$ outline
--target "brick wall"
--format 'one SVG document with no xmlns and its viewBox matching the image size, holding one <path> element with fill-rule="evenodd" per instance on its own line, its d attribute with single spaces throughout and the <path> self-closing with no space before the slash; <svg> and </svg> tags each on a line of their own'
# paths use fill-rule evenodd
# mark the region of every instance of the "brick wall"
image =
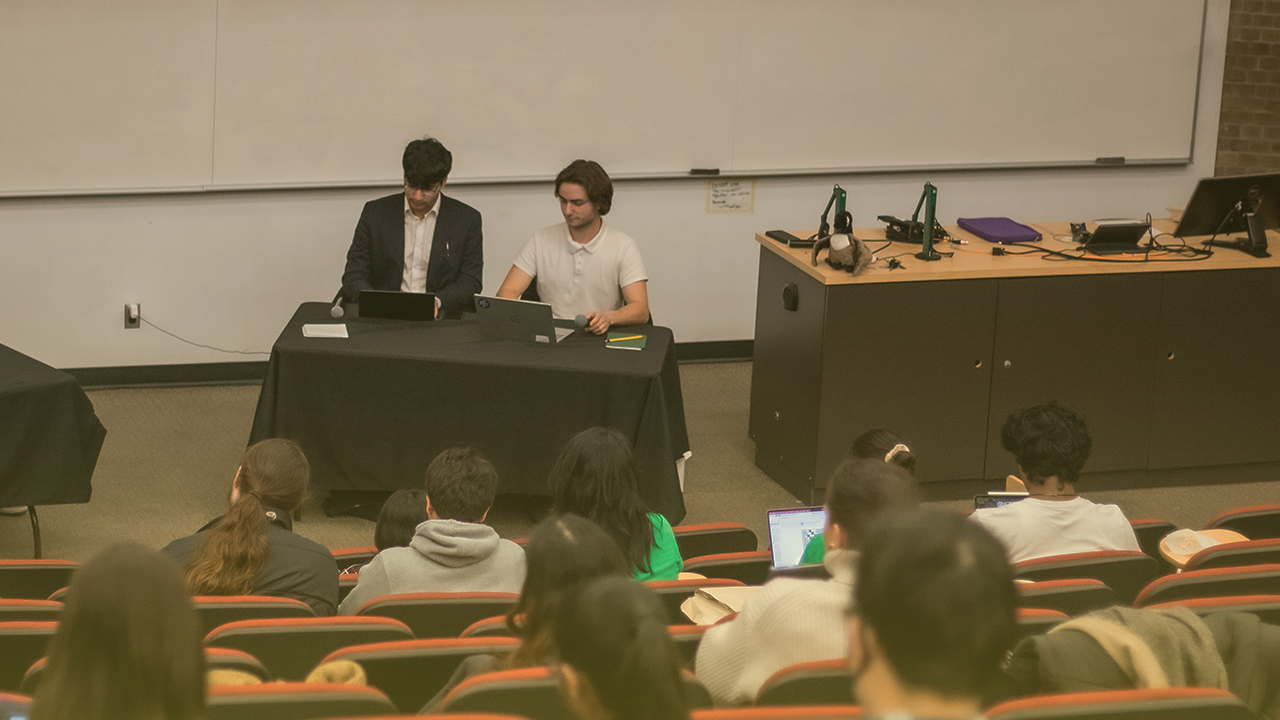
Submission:
<svg viewBox="0 0 1280 720">
<path fill-rule="evenodd" d="M 1280 171 L 1280 0 L 1232 0 L 1231 5 L 1215 171 L 1215 177 Z"/>
</svg>

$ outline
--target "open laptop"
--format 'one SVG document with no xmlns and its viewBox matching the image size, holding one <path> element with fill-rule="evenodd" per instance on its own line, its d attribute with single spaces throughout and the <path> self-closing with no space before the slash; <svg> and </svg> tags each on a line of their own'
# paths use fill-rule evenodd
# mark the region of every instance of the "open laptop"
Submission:
<svg viewBox="0 0 1280 720">
<path fill-rule="evenodd" d="M 1084 240 L 1083 247 L 1087 252 L 1096 255 L 1135 254 L 1145 254 L 1149 248 L 1138 244 L 1151 228 L 1147 222 L 1127 221 L 1101 221 L 1094 232 Z"/>
<path fill-rule="evenodd" d="M 435 319 L 436 314 L 435 297 L 434 293 L 420 293 L 376 290 L 368 289 L 360 292 L 358 305 L 360 318 L 378 318 L 417 321 L 430 321 Z"/>
<path fill-rule="evenodd" d="M 551 305 L 544 303 L 522 300 L 475 295 L 477 317 L 482 334 L 494 337 L 544 343 L 557 343 L 573 333 L 574 329 L 556 327 Z"/>
<path fill-rule="evenodd" d="M 822 506 L 771 510 L 767 512 L 767 519 L 772 557 L 773 568 L 786 568 L 798 566 L 805 549 L 812 538 L 822 533 L 825 525 L 825 512 Z"/>
</svg>

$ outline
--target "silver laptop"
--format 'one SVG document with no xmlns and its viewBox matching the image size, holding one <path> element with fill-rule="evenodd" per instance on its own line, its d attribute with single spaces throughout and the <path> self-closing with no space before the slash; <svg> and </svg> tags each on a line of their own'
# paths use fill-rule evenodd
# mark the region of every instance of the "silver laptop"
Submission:
<svg viewBox="0 0 1280 720">
<path fill-rule="evenodd" d="M 544 343 L 556 343 L 573 333 L 574 328 L 556 328 L 551 305 L 539 302 L 475 295 L 477 317 L 482 334 L 494 337 Z"/>
<path fill-rule="evenodd" d="M 773 568 L 786 568 L 798 566 L 805 549 L 812 538 L 822 533 L 825 525 L 825 512 L 822 506 L 771 510 L 767 512 L 767 518 L 771 549 Z"/>
</svg>

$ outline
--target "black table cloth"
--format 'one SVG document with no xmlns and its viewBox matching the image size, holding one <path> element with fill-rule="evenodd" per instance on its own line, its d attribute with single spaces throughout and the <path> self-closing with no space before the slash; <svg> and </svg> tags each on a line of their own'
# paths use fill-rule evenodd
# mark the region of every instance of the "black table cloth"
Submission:
<svg viewBox="0 0 1280 720">
<path fill-rule="evenodd" d="M 92 404 L 74 377 L 0 344 L 0 507 L 30 506 L 89 502 L 91 493 L 91 479 L 106 433 L 95 413 Z"/>
<path fill-rule="evenodd" d="M 422 486 L 426 466 L 440 451 L 453 446 L 475 446 L 497 467 L 502 493 L 547 494 L 546 477 L 562 446 L 579 431 L 597 425 L 617 429 L 632 441 L 636 454 L 640 493 L 651 509 L 677 524 L 685 514 L 675 463 L 689 448 L 671 330 L 652 326 L 625 328 L 648 336 L 644 351 L 605 348 L 603 337 L 577 332 L 555 345 L 483 337 L 474 318 L 417 323 L 366 318 L 346 319 L 349 338 L 305 338 L 301 332 L 304 323 L 332 323 L 327 303 L 305 303 L 299 308 L 274 345 L 249 441 L 279 436 L 299 441 L 312 465 L 313 484 L 326 489 L 391 491 Z"/>
</svg>

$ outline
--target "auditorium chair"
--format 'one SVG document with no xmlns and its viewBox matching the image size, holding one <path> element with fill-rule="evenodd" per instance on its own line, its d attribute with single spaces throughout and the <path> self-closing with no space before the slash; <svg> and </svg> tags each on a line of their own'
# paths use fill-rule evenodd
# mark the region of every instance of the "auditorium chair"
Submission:
<svg viewBox="0 0 1280 720">
<path fill-rule="evenodd" d="M 709 578 L 719 578 L 736 580 L 748 585 L 762 585 L 768 578 L 772 564 L 771 552 L 765 551 L 745 551 L 739 552 L 720 553 L 685 559 L 683 568 L 685 572 L 697 573 Z"/>
<path fill-rule="evenodd" d="M 331 552 L 335 560 L 339 572 L 343 572 L 353 565 L 360 564 L 360 565 L 367 564 L 379 552 L 375 546 L 362 546 L 358 547 L 342 548 Z"/>
<path fill-rule="evenodd" d="M 505 656 L 519 647 L 519 640 L 508 637 L 482 637 L 478 638 L 440 638 L 405 640 L 356 645 L 334 650 L 321 661 L 349 660 L 358 663 L 366 672 L 369 685 L 377 688 L 384 692 L 399 711 L 408 713 L 417 712 L 443 688 L 459 665 L 465 658 L 475 655 Z"/>
<path fill-rule="evenodd" d="M 354 573 L 341 573 L 339 576 L 339 603 L 345 600 L 358 583 L 358 574 Z"/>
<path fill-rule="evenodd" d="M 0 718 L 26 718 L 30 716 L 31 702 L 31 697 L 15 693 L 0 692 Z"/>
<path fill-rule="evenodd" d="M 758 550 L 758 541 L 754 532 L 744 525 L 734 522 L 714 522 L 676 526 L 673 530 L 681 557 L 687 560 L 692 558 L 723 553 L 745 552 Z"/>
<path fill-rule="evenodd" d="M 1200 551 L 1191 557 L 1183 568 L 1184 571 L 1229 567 L 1239 567 L 1251 565 L 1280 563 L 1280 538 L 1263 539 L 1220 544 Z"/>
<path fill-rule="evenodd" d="M 57 621 L 63 607 L 62 602 L 44 600 L 22 599 L 0 599 L 0 622 L 41 621 Z"/>
<path fill-rule="evenodd" d="M 1139 595 L 1134 603 L 1134 607 L 1140 608 L 1160 603 L 1169 603 L 1186 599 L 1249 595 L 1280 595 L 1280 563 L 1235 568 L 1231 567 L 1189 571 L 1162 577 L 1149 584 Z"/>
<path fill-rule="evenodd" d="M 1243 507 L 1223 512 L 1216 516 L 1205 525 L 1205 529 L 1226 529 L 1234 531 L 1252 540 L 1280 538 L 1280 504 L 1268 504 Z"/>
<path fill-rule="evenodd" d="M 679 625 L 669 625 L 668 630 L 669 634 L 673 641 L 679 654 L 682 667 L 691 667 L 699 644 L 709 626 L 705 625 L 681 624 Z"/>
<path fill-rule="evenodd" d="M 54 592 L 69 585 L 72 574 L 78 566 L 76 562 L 64 560 L 52 560 L 0 559 L 0 597 L 20 599 L 47 599 Z"/>
<path fill-rule="evenodd" d="M 499 615 L 478 620 L 466 628 L 458 636 L 462 638 L 477 637 L 516 637 L 515 633 L 507 625 L 505 615 Z"/>
<path fill-rule="evenodd" d="M 1115 591 L 1117 601 L 1122 604 L 1130 605 L 1144 587 L 1161 575 L 1159 563 L 1141 551 L 1108 550 L 1048 556 L 1014 563 L 1012 567 L 1016 577 L 1035 581 L 1086 578 L 1099 580 Z"/>
<path fill-rule="evenodd" d="M 357 616 L 377 616 L 394 618 L 408 625 L 417 638 L 455 638 L 475 621 L 506 613 L 518 599 L 518 594 L 504 593 L 469 592 L 465 593 L 408 593 L 388 595 L 371 599 L 356 611 Z"/>
<path fill-rule="evenodd" d="M 257 619 L 301 618 L 315 617 L 314 611 L 305 603 L 295 599 L 270 596 L 243 595 L 239 596 L 196 596 L 192 598 L 194 606 L 200 616 L 205 634 L 220 626 L 234 621 Z"/>
<path fill-rule="evenodd" d="M 803 705 L 799 706 L 757 706 L 730 708 L 703 709 L 691 711 L 691 720 L 858 720 L 865 717 L 862 707 L 851 705 Z"/>
<path fill-rule="evenodd" d="M 662 601 L 667 611 L 670 624 L 685 624 L 689 622 L 689 618 L 685 616 L 680 606 L 687 599 L 695 594 L 699 588 L 709 588 L 735 586 L 741 586 L 745 584 L 735 580 L 714 578 L 702 579 L 695 578 L 684 580 L 646 581 L 644 582 Z"/>
<path fill-rule="evenodd" d="M 1129 521 L 1142 552 L 1155 559 L 1161 570 L 1161 574 L 1166 574 L 1172 570 L 1172 565 L 1160 554 L 1160 543 L 1166 535 L 1179 529 L 1172 522 L 1156 519 L 1140 519 Z"/>
<path fill-rule="evenodd" d="M 309 720 L 367 715 L 383 715 L 395 713 L 395 708 L 383 693 L 375 688 L 346 684 L 281 682 L 258 685 L 229 685 L 209 687 L 206 720 Z"/>
<path fill-rule="evenodd" d="M 490 712 L 522 715 L 531 720 L 560 720 L 577 717 L 568 707 L 559 689 L 559 669 L 555 666 L 541 666 L 488 673 L 468 678 L 450 691 L 439 708 L 441 712 L 450 714 L 466 712 Z M 711 704 L 710 693 L 691 673 L 681 671 L 685 686 L 686 704 L 689 709 L 709 708 Z"/>
<path fill-rule="evenodd" d="M 252 675 L 262 682 L 268 682 L 272 680 L 271 674 L 261 662 L 248 653 L 230 648 L 213 648 L 205 647 L 206 670 L 232 670 Z M 47 657 L 42 657 L 30 666 L 22 679 L 21 692 L 30 695 L 34 694 L 47 664 Z"/>
<path fill-rule="evenodd" d="M 1116 593 L 1104 583 L 1097 579 L 1079 579 L 1051 580 L 1032 582 L 1019 582 L 1015 585 L 1019 598 L 1018 607 L 1058 610 L 1072 617 L 1085 614 L 1094 610 L 1110 607 L 1116 604 Z"/>
<path fill-rule="evenodd" d="M 1253 713 L 1229 691 L 1211 688 L 1167 688 L 1158 689 L 1124 690 L 1035 696 L 1005 702 L 988 709 L 985 717 L 991 720 L 1255 720 Z"/>
<path fill-rule="evenodd" d="M 1044 634 L 1057 625 L 1070 619 L 1067 614 L 1057 610 L 1034 608 L 1017 608 L 1017 639 L 1021 640 L 1029 636 Z"/>
<path fill-rule="evenodd" d="M 1203 616 L 1218 612 L 1242 612 L 1257 615 L 1262 622 L 1280 626 L 1280 595 L 1244 595 L 1207 598 L 1194 598 L 1148 605 L 1147 609 L 1161 609 L 1177 606 L 1185 607 L 1197 615 Z"/>
<path fill-rule="evenodd" d="M 777 671 L 762 684 L 755 700 L 756 706 L 775 705 L 848 705 L 853 704 L 852 683 L 845 658 L 797 663 Z"/>
<path fill-rule="evenodd" d="M 20 690 L 25 673 L 34 663 L 46 654 L 48 645 L 57 628 L 57 622 L 32 622 L 0 622 L 0 691 L 16 692 Z"/>
<path fill-rule="evenodd" d="M 413 639 L 413 633 L 404 623 L 385 617 L 312 617 L 246 620 L 225 624 L 208 633 L 204 641 L 206 646 L 237 649 L 249 653 L 261 661 L 276 679 L 302 680 L 332 651 L 353 645 Z"/>
</svg>

